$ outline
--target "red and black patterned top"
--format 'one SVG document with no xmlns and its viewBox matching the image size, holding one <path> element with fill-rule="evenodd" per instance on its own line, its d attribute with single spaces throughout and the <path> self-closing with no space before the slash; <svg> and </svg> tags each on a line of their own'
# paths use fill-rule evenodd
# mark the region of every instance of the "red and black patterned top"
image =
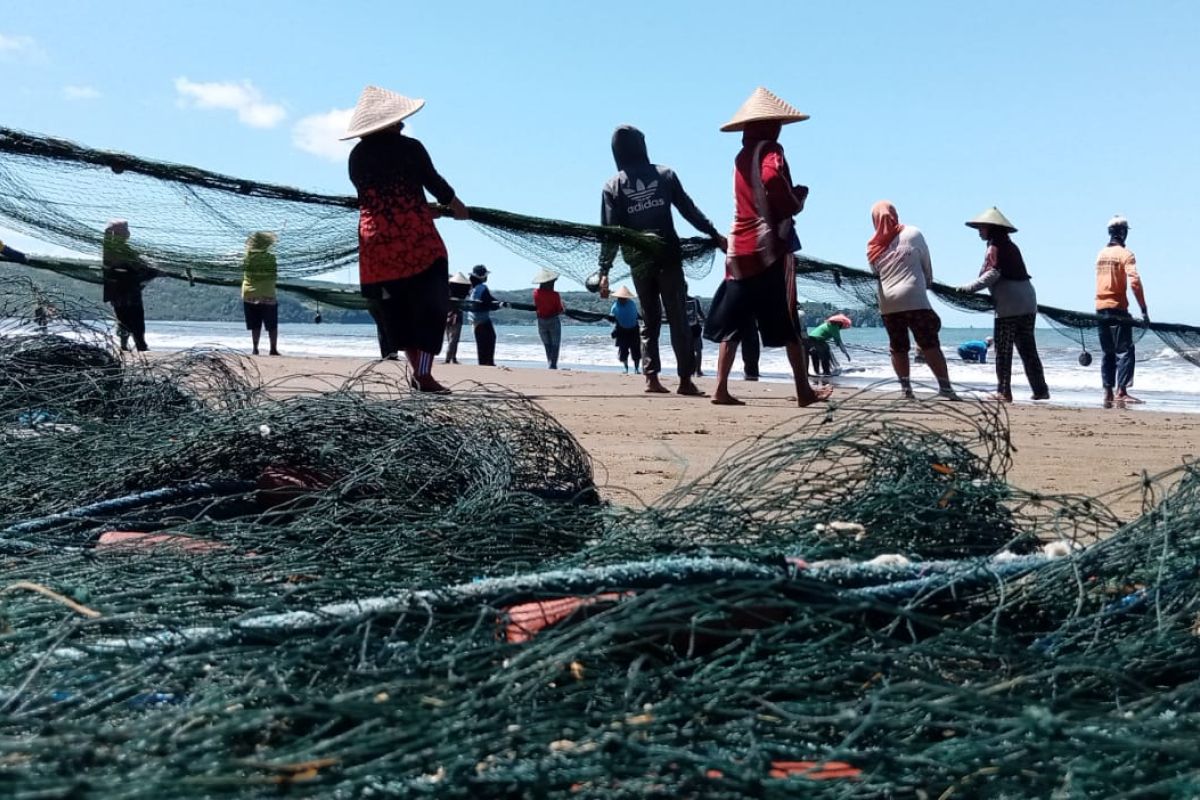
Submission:
<svg viewBox="0 0 1200 800">
<path fill-rule="evenodd" d="M 414 276 L 428 270 L 437 260 L 447 258 L 446 248 L 435 226 L 425 193 L 429 192 L 442 204 L 449 204 L 455 197 L 454 189 L 437 173 L 425 148 L 418 140 L 391 130 L 364 137 L 354 148 L 349 157 L 349 176 L 357 190 L 360 208 L 359 239 L 360 282 L 364 295 L 372 296 L 387 282 Z"/>
</svg>

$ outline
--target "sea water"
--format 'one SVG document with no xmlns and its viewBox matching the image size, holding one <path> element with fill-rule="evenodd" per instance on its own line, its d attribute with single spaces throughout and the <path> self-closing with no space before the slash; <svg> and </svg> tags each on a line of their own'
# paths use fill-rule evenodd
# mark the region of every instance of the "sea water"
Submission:
<svg viewBox="0 0 1200 800">
<path fill-rule="evenodd" d="M 1151 335 L 1137 344 L 1137 362 L 1133 394 L 1146 401 L 1146 409 L 1200 412 L 1200 367 L 1194 366 Z M 1036 330 L 1038 347 L 1054 403 L 1097 407 L 1101 404 L 1100 353 L 1094 352 L 1091 367 L 1079 366 L 1080 345 L 1047 327 Z M 279 348 L 284 355 L 378 358 L 379 353 L 374 325 L 350 324 L 285 324 L 280 327 Z M 832 380 L 835 385 L 856 388 L 895 380 L 887 350 L 887 335 L 882 328 L 852 328 L 842 333 L 852 359 L 848 360 L 834 347 L 843 372 Z M 197 347 L 214 346 L 249 352 L 250 336 L 241 323 L 149 321 L 147 339 L 154 351 L 172 351 Z M 560 369 L 621 371 L 609 325 L 564 325 L 559 362 Z M 995 389 L 994 351 L 990 351 L 988 364 L 966 364 L 957 356 L 957 345 L 967 340 L 980 340 L 991 333 L 990 328 L 944 328 L 940 335 L 952 382 L 970 392 L 986 393 Z M 535 326 L 497 326 L 496 363 L 519 368 L 545 368 L 545 354 Z M 782 349 L 763 349 L 759 366 L 763 380 L 791 380 L 785 353 Z M 1030 395 L 1019 356 L 1014 353 L 1013 396 L 1020 402 Z M 664 377 L 674 377 L 674 357 L 665 326 L 659 344 Z M 477 357 L 469 324 L 464 327 L 458 357 L 464 363 L 474 363 Z M 714 374 L 716 345 L 705 341 L 701 364 L 706 377 Z M 933 378 L 927 366 L 913 363 L 913 382 L 933 384 Z M 734 381 L 742 378 L 740 356 L 733 373 Z M 268 340 L 264 332 L 261 343 L 264 354 Z"/>
</svg>

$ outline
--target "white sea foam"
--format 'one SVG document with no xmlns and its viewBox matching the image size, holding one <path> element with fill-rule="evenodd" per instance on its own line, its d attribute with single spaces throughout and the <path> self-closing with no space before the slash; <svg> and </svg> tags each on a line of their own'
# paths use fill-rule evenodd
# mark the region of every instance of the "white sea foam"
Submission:
<svg viewBox="0 0 1200 800">
<path fill-rule="evenodd" d="M 1200 412 L 1200 369 L 1157 341 L 1140 344 L 1135 383 L 1136 394 L 1147 401 L 1146 408 Z M 1046 377 L 1056 401 L 1096 406 L 1100 393 L 1099 353 L 1094 353 L 1091 367 L 1078 366 L 1079 345 L 1046 328 L 1037 331 Z M 282 324 L 279 347 L 285 355 L 318 356 L 379 357 L 373 325 L 308 324 Z M 151 322 L 147 336 L 154 350 L 175 350 L 212 345 L 248 351 L 249 335 L 240 324 L 216 322 Z M 848 361 L 834 349 L 848 373 L 836 379 L 837 384 L 856 387 L 894 379 L 887 351 L 886 333 L 881 329 L 857 328 L 843 333 L 854 360 Z M 565 325 L 559 367 L 604 370 L 620 370 L 609 326 Z M 982 393 L 994 389 L 994 364 L 967 364 L 958 359 L 955 348 L 961 341 L 984 338 L 987 329 L 944 329 L 941 335 L 953 382 Z M 533 367 L 545 364 L 544 350 L 534 326 L 499 326 L 496 358 L 500 364 Z M 785 353 L 780 349 L 763 350 L 760 367 L 765 379 L 786 380 L 789 374 Z M 458 358 L 465 363 L 475 362 L 475 350 L 470 325 L 464 327 Z M 1019 357 L 1014 354 L 1013 377 L 1015 395 L 1020 399 L 1029 394 Z M 660 347 L 665 375 L 674 373 L 674 359 L 665 327 Z M 711 374 L 717 346 L 705 341 L 703 359 L 706 374 Z M 912 372 L 915 382 L 933 382 L 926 366 L 913 364 Z M 741 378 L 741 361 L 735 367 L 734 378 Z"/>
</svg>

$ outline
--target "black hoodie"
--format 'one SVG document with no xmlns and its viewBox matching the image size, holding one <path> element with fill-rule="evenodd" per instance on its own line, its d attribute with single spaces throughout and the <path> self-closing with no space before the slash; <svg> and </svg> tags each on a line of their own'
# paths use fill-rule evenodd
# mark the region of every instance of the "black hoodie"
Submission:
<svg viewBox="0 0 1200 800">
<path fill-rule="evenodd" d="M 602 193 L 601 223 L 605 225 L 616 225 L 655 234 L 664 240 L 675 259 L 679 258 L 680 248 L 679 237 L 674 228 L 671 207 L 677 208 L 687 221 L 704 234 L 715 239 L 720 235 L 714 225 L 696 206 L 684 190 L 676 174 L 668 167 L 652 164 L 648 157 L 644 135 L 635 127 L 624 125 L 616 129 L 612 138 L 612 150 L 618 173 L 606 183 Z M 601 256 L 601 270 L 608 270 L 616 254 L 615 246 L 605 246 Z M 628 263 L 630 254 L 625 254 Z"/>
</svg>

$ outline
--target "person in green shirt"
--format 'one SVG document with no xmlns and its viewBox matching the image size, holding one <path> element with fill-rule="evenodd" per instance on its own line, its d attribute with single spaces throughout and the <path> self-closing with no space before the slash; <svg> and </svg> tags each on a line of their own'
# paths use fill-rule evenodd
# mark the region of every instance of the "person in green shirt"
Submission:
<svg viewBox="0 0 1200 800">
<path fill-rule="evenodd" d="M 852 360 L 841 338 L 841 329 L 850 327 L 852 321 L 843 314 L 835 314 L 816 327 L 809 330 L 809 343 L 808 347 L 814 375 L 830 376 L 833 370 L 833 360 L 829 342 L 835 343 L 848 360 Z"/>
<path fill-rule="evenodd" d="M 266 328 L 270 344 L 269 355 L 276 356 L 280 355 L 277 348 L 278 324 L 278 311 L 276 291 L 277 271 L 276 256 L 269 250 L 277 242 L 277 236 L 272 232 L 260 231 L 251 235 L 247 240 L 243 266 L 242 300 L 246 327 L 251 333 L 253 355 L 259 355 L 259 345 L 262 328 Z"/>
</svg>

